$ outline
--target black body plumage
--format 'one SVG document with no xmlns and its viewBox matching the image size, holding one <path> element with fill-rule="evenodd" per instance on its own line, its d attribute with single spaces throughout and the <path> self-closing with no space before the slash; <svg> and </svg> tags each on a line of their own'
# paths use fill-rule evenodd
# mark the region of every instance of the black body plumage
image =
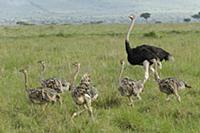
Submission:
<svg viewBox="0 0 200 133">
<path fill-rule="evenodd" d="M 155 59 L 160 61 L 167 60 L 165 61 L 169 60 L 172 55 L 166 51 L 161 48 L 155 47 L 156 46 L 146 45 L 146 44 L 138 46 L 134 48 L 131 48 L 129 43 L 126 39 L 125 42 L 125 43 L 127 55 L 128 62 L 133 65 L 143 65 L 143 63 L 146 59 L 150 64 L 153 64 L 152 59 Z"/>
</svg>

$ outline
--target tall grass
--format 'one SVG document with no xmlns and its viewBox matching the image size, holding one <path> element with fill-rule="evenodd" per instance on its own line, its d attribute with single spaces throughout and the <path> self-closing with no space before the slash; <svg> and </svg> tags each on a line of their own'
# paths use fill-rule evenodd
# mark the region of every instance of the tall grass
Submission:
<svg viewBox="0 0 200 133">
<path fill-rule="evenodd" d="M 193 132 L 195 133 L 200 131 L 199 125 L 200 121 L 200 91 L 199 87 L 200 83 L 199 54 L 200 48 L 200 24 L 195 23 L 191 24 L 170 24 L 148 25 L 136 25 L 134 31 L 131 35 L 131 40 L 133 47 L 145 43 L 151 44 L 165 49 L 173 54 L 175 58 L 175 63 L 164 62 L 161 72 L 161 77 L 165 77 L 174 76 L 185 80 L 192 85 L 192 89 L 180 92 L 182 103 L 178 103 L 174 97 L 170 102 L 165 102 L 165 95 L 159 92 L 158 87 L 151 76 L 145 87 L 145 91 L 142 95 L 142 101 L 136 101 L 134 108 L 127 106 L 127 99 L 120 96 L 117 90 L 118 86 L 118 78 L 120 67 L 119 60 L 126 57 L 124 46 L 124 39 L 127 29 L 127 25 L 121 25 L 117 24 L 109 25 L 63 25 L 57 26 L 53 25 L 39 26 L 26 26 L 0 27 L 0 85 L 0 132 L 24 133 L 31 132 L 43 133 L 46 132 L 58 133 L 75 132 L 143 132 L 177 132 L 184 133 Z M 46 111 L 42 113 L 42 107 L 39 105 L 33 105 L 29 102 L 24 90 L 22 75 L 17 71 L 24 67 L 28 68 L 30 80 L 30 86 L 34 87 L 39 86 L 39 68 L 37 61 L 42 59 L 47 61 L 47 70 L 45 77 L 50 77 L 54 76 L 63 78 L 70 80 L 73 73 L 72 62 L 81 62 L 81 70 L 80 75 L 87 72 L 91 74 L 93 83 L 98 89 L 99 93 L 99 99 L 93 104 L 94 108 L 95 120 L 94 124 L 88 117 L 88 113 L 85 113 L 75 119 L 75 124 L 70 122 L 70 116 L 77 109 L 72 100 L 69 92 L 63 93 L 63 107 L 56 104 L 48 106 Z M 142 67 L 128 65 L 124 74 L 134 79 L 139 79 L 143 78 L 144 71 Z M 145 37 L 146 33 L 154 33 L 160 37 Z"/>
</svg>

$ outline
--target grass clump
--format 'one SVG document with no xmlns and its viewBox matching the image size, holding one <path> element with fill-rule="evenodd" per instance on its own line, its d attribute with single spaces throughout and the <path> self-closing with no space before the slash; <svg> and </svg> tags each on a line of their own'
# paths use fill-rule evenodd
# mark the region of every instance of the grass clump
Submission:
<svg viewBox="0 0 200 133">
<path fill-rule="evenodd" d="M 152 31 L 151 32 L 145 33 L 142 35 L 145 37 L 158 38 L 160 37 L 156 32 Z"/>
</svg>

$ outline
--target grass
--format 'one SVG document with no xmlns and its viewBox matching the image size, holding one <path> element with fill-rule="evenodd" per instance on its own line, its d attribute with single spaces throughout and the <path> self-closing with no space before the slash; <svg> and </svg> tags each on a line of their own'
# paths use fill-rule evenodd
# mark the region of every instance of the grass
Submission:
<svg viewBox="0 0 200 133">
<path fill-rule="evenodd" d="M 41 133 L 50 132 L 54 133 L 77 132 L 85 132 L 89 133 L 98 132 L 146 132 L 179 133 L 196 132 L 200 131 L 200 87 L 200 71 L 199 67 L 200 49 L 200 23 L 193 23 L 189 24 L 162 24 L 136 25 L 134 31 L 131 35 L 131 41 L 134 46 L 144 43 L 148 43 L 165 49 L 174 55 L 175 59 L 175 63 L 164 62 L 161 72 L 161 77 L 165 77 L 174 76 L 178 78 L 183 79 L 194 87 L 190 90 L 186 90 L 179 92 L 183 103 L 178 103 L 174 97 L 170 102 L 165 102 L 165 95 L 159 92 L 158 87 L 151 76 L 145 87 L 145 91 L 142 95 L 143 100 L 135 102 L 135 108 L 127 107 L 127 99 L 121 96 L 117 90 L 118 86 L 118 78 L 120 67 L 119 60 L 126 57 L 124 46 L 124 39 L 127 29 L 127 25 L 112 24 L 108 25 L 103 24 L 97 25 L 64 25 L 26 26 L 0 27 L 0 85 L 0 132 L 5 133 L 11 132 L 14 133 L 21 133 L 34 132 Z M 99 99 L 93 105 L 95 118 L 96 122 L 92 123 L 85 113 L 75 119 L 76 124 L 70 123 L 70 116 L 76 109 L 73 103 L 69 92 L 63 93 L 63 107 L 59 106 L 59 104 L 49 105 L 46 111 L 42 113 L 42 107 L 39 105 L 33 105 L 29 102 L 24 90 L 23 79 L 22 75 L 17 71 L 24 67 L 28 68 L 31 86 L 39 86 L 39 68 L 37 61 L 42 59 L 48 61 L 45 77 L 51 77 L 53 76 L 65 78 L 70 80 L 73 73 L 72 62 L 81 62 L 81 70 L 80 75 L 86 72 L 91 74 L 93 81 L 99 92 Z M 144 71 L 142 67 L 128 65 L 124 74 L 134 79 L 139 79 L 143 78 Z M 160 37 L 151 37 L 152 33 Z"/>
</svg>

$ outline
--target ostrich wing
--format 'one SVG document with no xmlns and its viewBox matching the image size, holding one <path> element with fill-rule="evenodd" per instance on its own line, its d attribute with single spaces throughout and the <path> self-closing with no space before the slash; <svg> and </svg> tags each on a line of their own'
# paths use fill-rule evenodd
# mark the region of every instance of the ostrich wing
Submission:
<svg viewBox="0 0 200 133">
<path fill-rule="evenodd" d="M 132 63 L 136 64 L 140 64 L 142 65 L 145 60 L 148 60 L 152 65 L 151 60 L 154 59 L 158 59 L 159 57 L 154 52 L 153 53 L 151 49 L 148 49 L 148 47 L 146 47 L 142 45 L 143 46 L 139 46 L 133 49 L 132 50 L 132 54 L 133 55 L 129 56 L 130 61 L 135 61 Z"/>
<path fill-rule="evenodd" d="M 156 46 L 147 45 L 143 45 L 140 47 L 144 47 L 144 48 L 149 50 L 150 52 L 151 50 L 151 54 L 155 57 L 153 58 L 157 57 L 157 60 L 158 58 L 161 62 L 164 58 L 164 60 L 168 60 L 168 58 L 170 55 L 171 54 L 161 48 L 155 47 Z"/>
</svg>

